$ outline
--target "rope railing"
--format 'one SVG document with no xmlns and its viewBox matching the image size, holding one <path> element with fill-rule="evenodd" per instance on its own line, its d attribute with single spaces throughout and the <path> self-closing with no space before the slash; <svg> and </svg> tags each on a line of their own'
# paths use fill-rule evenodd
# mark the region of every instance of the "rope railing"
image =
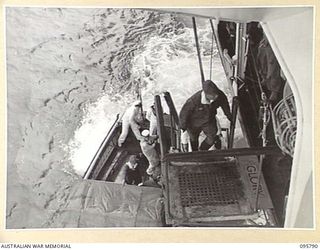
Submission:
<svg viewBox="0 0 320 250">
<path fill-rule="evenodd" d="M 275 135 L 276 142 L 283 152 L 293 157 L 295 144 L 297 124 L 296 111 L 295 102 L 292 94 L 283 99 L 277 104 L 273 110 L 272 115 L 273 124 Z"/>
</svg>

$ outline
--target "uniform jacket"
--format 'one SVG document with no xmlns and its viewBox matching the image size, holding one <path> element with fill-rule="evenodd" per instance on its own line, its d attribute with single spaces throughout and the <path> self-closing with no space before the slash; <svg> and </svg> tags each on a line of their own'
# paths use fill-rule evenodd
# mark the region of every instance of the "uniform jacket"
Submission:
<svg viewBox="0 0 320 250">
<path fill-rule="evenodd" d="M 142 178 L 138 168 L 134 169 L 130 169 L 127 165 L 126 168 L 125 179 L 125 183 L 132 185 L 137 185 L 142 182 Z"/>
<path fill-rule="evenodd" d="M 204 125 L 215 121 L 215 116 L 219 107 L 223 109 L 224 114 L 229 118 L 231 115 L 229 104 L 226 96 L 220 89 L 219 92 L 218 97 L 215 101 L 210 104 L 201 104 L 201 95 L 202 89 L 190 97 L 183 106 L 180 112 L 179 118 L 180 118 L 181 129 L 186 130 L 184 129 L 191 128 L 200 128 Z"/>
</svg>

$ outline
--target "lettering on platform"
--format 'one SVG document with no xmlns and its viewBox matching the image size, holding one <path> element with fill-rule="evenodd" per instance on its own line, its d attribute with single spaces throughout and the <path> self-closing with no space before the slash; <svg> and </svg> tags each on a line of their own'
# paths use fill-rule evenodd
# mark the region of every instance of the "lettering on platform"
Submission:
<svg viewBox="0 0 320 250">
<path fill-rule="evenodd" d="M 258 179 L 257 167 L 252 165 L 250 165 L 246 167 L 248 177 L 253 191 L 256 192 L 258 184 L 259 178 Z M 261 184 L 261 176 L 260 178 L 260 183 L 258 191 L 259 195 L 259 197 L 263 197 L 265 196 L 264 191 Z"/>
</svg>

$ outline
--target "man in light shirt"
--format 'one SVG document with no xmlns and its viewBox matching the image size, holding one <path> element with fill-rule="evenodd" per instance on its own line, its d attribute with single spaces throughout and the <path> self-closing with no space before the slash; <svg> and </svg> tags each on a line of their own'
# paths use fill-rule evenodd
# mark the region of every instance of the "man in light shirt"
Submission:
<svg viewBox="0 0 320 250">
<path fill-rule="evenodd" d="M 139 123 L 143 121 L 142 109 L 142 105 L 141 101 L 135 101 L 125 112 L 122 118 L 122 130 L 118 140 L 118 145 L 120 148 L 125 141 L 129 132 L 130 127 L 138 141 L 142 140 L 143 138 L 140 133 L 140 127 Z"/>
</svg>

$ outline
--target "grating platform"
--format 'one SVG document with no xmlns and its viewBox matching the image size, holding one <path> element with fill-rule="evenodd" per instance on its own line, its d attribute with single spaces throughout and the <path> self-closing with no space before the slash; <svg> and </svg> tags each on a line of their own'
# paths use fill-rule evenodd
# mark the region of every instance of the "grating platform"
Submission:
<svg viewBox="0 0 320 250">
<path fill-rule="evenodd" d="M 167 209 L 167 223 L 177 224 L 181 223 L 219 221 L 227 220 L 244 219 L 253 216 L 254 212 L 248 196 L 250 196 L 248 188 L 238 167 L 236 161 L 196 162 L 169 161 L 165 167 L 167 178 L 167 194 L 168 198 Z"/>
<path fill-rule="evenodd" d="M 178 176 L 181 200 L 181 205 L 184 207 L 189 207 L 197 205 L 219 205 L 238 204 L 237 194 L 237 190 L 235 186 L 236 178 L 233 172 L 228 169 L 221 169 L 221 171 L 214 173 L 209 171 L 200 173 L 180 173 Z"/>
</svg>

